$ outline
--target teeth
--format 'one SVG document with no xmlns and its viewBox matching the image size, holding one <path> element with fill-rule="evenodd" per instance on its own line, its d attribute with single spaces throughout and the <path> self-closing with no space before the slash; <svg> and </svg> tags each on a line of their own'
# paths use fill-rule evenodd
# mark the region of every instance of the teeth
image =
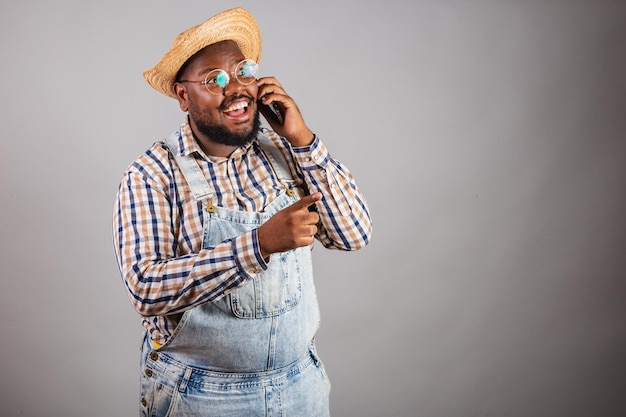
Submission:
<svg viewBox="0 0 626 417">
<path fill-rule="evenodd" d="M 239 102 L 232 105 L 225 110 L 225 112 L 230 112 L 246 108 L 248 107 L 248 103 L 246 102 Z"/>
</svg>

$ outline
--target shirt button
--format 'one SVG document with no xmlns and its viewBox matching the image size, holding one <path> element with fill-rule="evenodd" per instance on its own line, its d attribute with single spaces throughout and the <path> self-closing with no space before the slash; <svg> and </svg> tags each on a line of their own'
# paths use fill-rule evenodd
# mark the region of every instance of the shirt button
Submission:
<svg viewBox="0 0 626 417">
<path fill-rule="evenodd" d="M 153 375 L 153 373 L 151 369 L 146 369 L 145 371 L 145 375 L 149 377 L 152 377 Z"/>
<path fill-rule="evenodd" d="M 316 162 L 317 161 L 320 159 L 320 155 L 314 155 L 313 158 Z"/>
<path fill-rule="evenodd" d="M 159 356 L 157 352 L 152 351 L 149 356 L 151 360 L 156 361 L 158 360 Z"/>
<path fill-rule="evenodd" d="M 147 407 L 147 400 L 145 398 L 141 398 L 141 405 L 145 407 L 146 405 Z"/>
<path fill-rule="evenodd" d="M 311 158 L 310 157 L 306 157 L 305 160 L 306 162 L 310 162 L 311 160 Z"/>
</svg>

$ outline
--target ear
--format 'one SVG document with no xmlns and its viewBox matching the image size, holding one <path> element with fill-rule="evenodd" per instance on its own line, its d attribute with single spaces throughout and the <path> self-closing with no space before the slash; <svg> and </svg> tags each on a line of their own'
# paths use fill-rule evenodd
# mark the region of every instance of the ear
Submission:
<svg viewBox="0 0 626 417">
<path fill-rule="evenodd" d="M 180 107 L 183 112 L 187 112 L 188 110 L 188 103 L 189 103 L 187 91 L 183 84 L 181 83 L 174 83 L 173 87 L 174 91 L 176 97 L 179 102 Z"/>
</svg>

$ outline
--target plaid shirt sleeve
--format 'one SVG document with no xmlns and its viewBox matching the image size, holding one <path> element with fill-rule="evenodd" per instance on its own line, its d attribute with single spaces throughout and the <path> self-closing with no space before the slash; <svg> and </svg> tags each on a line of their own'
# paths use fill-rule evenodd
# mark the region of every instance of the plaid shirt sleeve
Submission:
<svg viewBox="0 0 626 417">
<path fill-rule="evenodd" d="M 199 247 L 183 249 L 184 240 L 177 239 L 178 230 L 176 204 L 172 199 L 176 185 L 164 162 L 167 158 L 148 153 L 142 162 L 133 164 L 126 173 L 120 186 L 114 212 L 114 241 L 117 261 L 124 280 L 131 303 L 140 314 L 146 316 L 166 315 L 180 313 L 204 302 L 217 300 L 250 280 L 253 275 L 267 268 L 260 254 L 256 230 L 248 232 L 207 249 Z M 187 240 L 201 242 L 201 236 L 189 236 Z M 194 229 L 202 235 L 202 227 Z"/>
<path fill-rule="evenodd" d="M 320 216 L 321 227 L 318 231 L 318 239 L 326 248 L 345 250 L 356 250 L 365 246 L 370 239 L 372 228 L 370 214 L 365 200 L 352 175 L 344 165 L 331 157 L 321 140 L 316 136 L 311 146 L 293 148 L 296 161 L 302 173 L 309 192 L 320 191 L 323 196 L 321 204 L 317 204 L 317 210 Z"/>
</svg>

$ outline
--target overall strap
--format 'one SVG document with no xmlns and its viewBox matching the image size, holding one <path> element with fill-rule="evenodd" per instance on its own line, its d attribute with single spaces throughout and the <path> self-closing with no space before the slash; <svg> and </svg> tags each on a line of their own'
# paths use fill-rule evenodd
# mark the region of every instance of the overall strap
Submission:
<svg viewBox="0 0 626 417">
<path fill-rule="evenodd" d="M 165 139 L 165 143 L 171 152 L 185 179 L 196 201 L 203 201 L 216 195 L 202 172 L 193 155 L 182 156 L 180 152 L 179 142 L 181 134 L 178 130 Z"/>
<path fill-rule="evenodd" d="M 269 136 L 272 136 L 278 140 L 279 136 L 275 132 L 263 129 L 257 137 L 257 141 L 261 149 L 267 157 L 272 167 L 280 182 L 284 184 L 290 189 L 296 181 L 294 179 L 292 175 L 286 158 L 283 152 Z"/>
</svg>

